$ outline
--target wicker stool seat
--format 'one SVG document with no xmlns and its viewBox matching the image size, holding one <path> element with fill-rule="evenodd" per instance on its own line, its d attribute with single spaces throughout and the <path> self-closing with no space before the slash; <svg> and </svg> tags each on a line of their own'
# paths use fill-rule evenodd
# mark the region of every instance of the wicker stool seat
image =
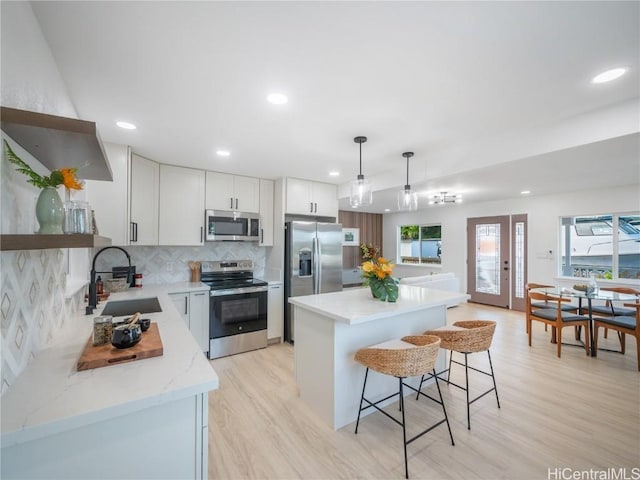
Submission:
<svg viewBox="0 0 640 480">
<path fill-rule="evenodd" d="M 439 399 L 430 396 L 405 383 L 404 378 L 430 373 L 435 376 L 435 363 L 440 345 L 440 340 L 437 336 L 421 335 L 417 336 L 407 336 L 397 340 L 393 340 L 358 350 L 355 355 L 355 360 L 366 367 L 365 375 L 355 432 L 357 435 L 361 413 L 368 408 L 374 408 L 379 411 L 402 427 L 403 432 L 405 475 L 408 480 L 407 445 L 442 423 L 446 423 L 452 444 L 455 446 L 437 377 L 436 382 Z M 407 387 L 441 405 L 444 414 L 444 418 L 408 440 L 406 434 L 404 399 L 404 387 Z M 364 397 L 369 370 L 399 378 L 399 385 L 398 392 L 374 402 Z M 380 408 L 378 404 L 392 398 L 399 395 L 399 405 L 402 416 L 401 421 Z"/>
<path fill-rule="evenodd" d="M 432 335 L 441 338 L 440 348 L 450 351 L 448 368 L 436 374 L 426 374 L 422 377 L 420 387 L 423 382 L 435 377 L 436 379 L 446 371 L 447 378 L 439 378 L 447 383 L 461 389 L 466 392 L 467 414 L 468 429 L 470 429 L 470 404 L 483 397 L 493 391 L 495 394 L 498 408 L 501 408 L 490 354 L 490 347 L 497 322 L 480 320 L 455 321 L 452 326 L 446 326 L 425 332 L 425 335 Z M 491 377 L 493 382 L 493 387 L 473 399 L 469 399 L 469 369 Z M 490 373 L 468 365 L 468 354 L 487 351 L 490 369 Z M 450 376 L 452 363 L 465 366 L 465 385 L 462 386 L 450 381 Z M 464 354 L 464 363 L 453 360 L 453 351 Z"/>
</svg>

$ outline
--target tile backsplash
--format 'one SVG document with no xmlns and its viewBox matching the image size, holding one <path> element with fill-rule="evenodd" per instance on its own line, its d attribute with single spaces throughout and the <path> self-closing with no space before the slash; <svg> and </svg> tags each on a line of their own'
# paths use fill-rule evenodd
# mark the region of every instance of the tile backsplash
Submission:
<svg viewBox="0 0 640 480">
<path fill-rule="evenodd" d="M 70 298 L 65 298 L 66 256 L 62 249 L 48 249 L 47 250 L 9 251 L 0 253 L 1 272 L 0 281 L 0 313 L 2 360 L 0 376 L 2 382 L 1 393 L 5 392 L 36 354 L 49 343 L 68 318 L 80 307 L 83 301 L 83 291 L 79 292 Z"/>
<path fill-rule="evenodd" d="M 188 264 L 191 261 L 231 260 L 250 259 L 254 264 L 254 276 L 260 278 L 264 276 L 265 270 L 265 248 L 251 242 L 207 242 L 204 246 L 182 247 L 132 246 L 122 247 L 130 254 L 132 265 L 136 265 L 136 273 L 143 273 L 143 285 L 168 283 L 186 281 L 190 281 L 190 270 Z M 114 249 L 110 249 L 101 254 L 96 263 L 96 271 L 110 271 L 113 266 L 127 266 L 127 260 L 123 253 Z"/>
</svg>

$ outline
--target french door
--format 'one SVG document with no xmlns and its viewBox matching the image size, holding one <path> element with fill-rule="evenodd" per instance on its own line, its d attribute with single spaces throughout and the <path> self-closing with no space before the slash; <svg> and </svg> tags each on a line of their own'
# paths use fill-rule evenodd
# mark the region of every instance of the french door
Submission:
<svg viewBox="0 0 640 480">
<path fill-rule="evenodd" d="M 468 292 L 473 302 L 524 311 L 524 286 L 526 282 L 526 229 L 527 219 L 526 215 L 483 217 L 467 219 L 468 275 Z"/>
</svg>

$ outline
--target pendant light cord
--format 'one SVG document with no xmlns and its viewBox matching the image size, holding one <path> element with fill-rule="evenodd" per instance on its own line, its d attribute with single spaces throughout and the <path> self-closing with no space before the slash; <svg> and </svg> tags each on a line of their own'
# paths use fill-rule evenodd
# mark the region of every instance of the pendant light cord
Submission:
<svg viewBox="0 0 640 480">
<path fill-rule="evenodd" d="M 359 159 L 359 174 L 361 177 L 362 173 L 362 143 L 359 143 L 360 158 Z"/>
</svg>

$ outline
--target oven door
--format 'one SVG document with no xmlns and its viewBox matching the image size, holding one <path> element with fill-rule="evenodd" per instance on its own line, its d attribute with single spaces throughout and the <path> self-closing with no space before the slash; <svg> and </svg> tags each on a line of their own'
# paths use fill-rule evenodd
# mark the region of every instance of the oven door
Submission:
<svg viewBox="0 0 640 480">
<path fill-rule="evenodd" d="M 219 338 L 267 329 L 267 286 L 248 289 L 222 290 L 211 290 L 210 295 L 210 335 L 211 339 Z"/>
</svg>

